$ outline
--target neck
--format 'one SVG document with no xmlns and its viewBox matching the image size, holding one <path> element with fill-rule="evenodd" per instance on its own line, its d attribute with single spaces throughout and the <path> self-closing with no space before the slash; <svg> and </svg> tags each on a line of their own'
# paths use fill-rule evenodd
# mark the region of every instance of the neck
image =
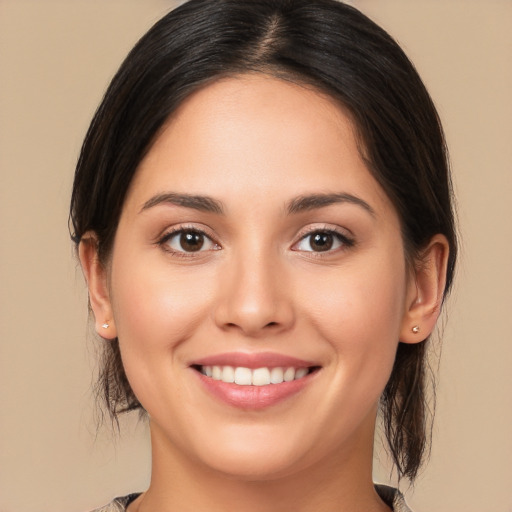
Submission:
<svg viewBox="0 0 512 512">
<path fill-rule="evenodd" d="M 389 508 L 379 498 L 373 486 L 372 477 L 372 450 L 365 434 L 352 444 L 351 450 L 341 450 L 332 454 L 329 460 L 323 460 L 293 473 L 262 479 L 235 476 L 218 471 L 204 465 L 168 443 L 164 433 L 155 425 L 151 423 L 152 453 L 152 477 L 149 489 L 128 508 L 129 512 L 148 512 L 156 510 L 160 512 L 190 512 L 200 510 L 218 512 L 234 509 L 242 509 L 246 512 L 264 511 L 269 512 L 280 512 L 284 510 L 293 510 L 297 512 L 338 512 L 360 510 L 371 512 L 389 512 Z M 373 429 L 369 433 L 373 439 Z"/>
</svg>

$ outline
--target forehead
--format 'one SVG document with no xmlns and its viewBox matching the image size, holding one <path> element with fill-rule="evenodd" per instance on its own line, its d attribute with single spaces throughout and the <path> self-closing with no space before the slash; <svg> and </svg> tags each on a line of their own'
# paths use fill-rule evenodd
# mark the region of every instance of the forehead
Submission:
<svg viewBox="0 0 512 512">
<path fill-rule="evenodd" d="M 185 193 L 195 193 L 223 198 L 249 196 L 255 201 L 257 197 L 276 196 L 276 189 L 289 196 L 315 192 L 343 191 L 350 192 L 363 190 L 385 200 L 385 195 L 369 172 L 360 154 L 355 127 L 351 118 L 334 99 L 310 87 L 264 75 L 244 75 L 215 81 L 188 97 L 168 121 L 138 169 L 127 199 L 141 204 L 152 194 L 169 190 Z"/>
</svg>

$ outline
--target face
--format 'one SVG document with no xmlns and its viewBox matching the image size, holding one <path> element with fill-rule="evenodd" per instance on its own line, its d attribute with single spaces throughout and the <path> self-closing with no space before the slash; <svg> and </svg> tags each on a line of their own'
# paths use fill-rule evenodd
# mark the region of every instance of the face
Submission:
<svg viewBox="0 0 512 512">
<path fill-rule="evenodd" d="M 221 80 L 192 95 L 170 120 L 139 167 L 124 204 L 109 267 L 108 283 L 109 301 L 127 375 L 134 392 L 150 415 L 153 440 L 163 451 L 227 474 L 254 479 L 273 478 L 325 462 L 349 458 L 355 453 L 371 453 L 376 408 L 391 371 L 411 289 L 407 274 L 399 222 L 395 209 L 361 160 L 351 119 L 334 101 L 310 89 L 269 77 L 253 75 Z"/>
</svg>

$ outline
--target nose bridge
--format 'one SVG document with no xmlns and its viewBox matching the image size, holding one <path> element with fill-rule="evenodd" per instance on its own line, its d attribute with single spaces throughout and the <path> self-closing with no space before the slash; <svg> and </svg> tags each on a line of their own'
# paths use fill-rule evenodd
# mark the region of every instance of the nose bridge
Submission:
<svg viewBox="0 0 512 512">
<path fill-rule="evenodd" d="M 282 263 L 277 253 L 252 242 L 251 247 L 247 247 L 232 256 L 228 264 L 222 281 L 223 291 L 223 298 L 218 305 L 216 313 L 216 321 L 220 327 L 240 330 L 246 335 L 255 336 L 272 331 L 279 331 L 290 327 L 293 322 L 293 309 L 292 298 L 286 285 L 285 274 Z"/>
</svg>

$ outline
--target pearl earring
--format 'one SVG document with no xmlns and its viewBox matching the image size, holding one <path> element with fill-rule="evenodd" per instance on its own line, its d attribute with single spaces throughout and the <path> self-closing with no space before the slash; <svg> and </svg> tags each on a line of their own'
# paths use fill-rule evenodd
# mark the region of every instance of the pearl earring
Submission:
<svg viewBox="0 0 512 512">
<path fill-rule="evenodd" d="M 420 327 L 416 325 L 417 326 L 412 327 L 412 331 L 415 335 L 416 334 L 420 332 Z"/>
<path fill-rule="evenodd" d="M 104 323 L 103 325 L 102 323 L 102 328 L 107 329 L 109 328 L 109 324 L 108 323 Z"/>
</svg>

